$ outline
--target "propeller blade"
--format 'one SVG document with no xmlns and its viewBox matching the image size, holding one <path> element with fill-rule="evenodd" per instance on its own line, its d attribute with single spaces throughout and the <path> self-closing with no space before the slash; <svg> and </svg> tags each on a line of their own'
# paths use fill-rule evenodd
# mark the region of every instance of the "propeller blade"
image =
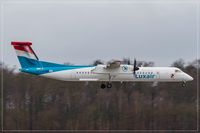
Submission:
<svg viewBox="0 0 200 133">
<path fill-rule="evenodd" d="M 138 66 L 137 68 L 137 62 L 135 58 L 134 60 L 134 64 L 133 68 L 134 66 L 133 71 L 133 72 L 135 76 L 135 71 L 139 70 Z"/>
<path fill-rule="evenodd" d="M 134 69 L 136 66 L 136 59 L 134 59 Z"/>
</svg>

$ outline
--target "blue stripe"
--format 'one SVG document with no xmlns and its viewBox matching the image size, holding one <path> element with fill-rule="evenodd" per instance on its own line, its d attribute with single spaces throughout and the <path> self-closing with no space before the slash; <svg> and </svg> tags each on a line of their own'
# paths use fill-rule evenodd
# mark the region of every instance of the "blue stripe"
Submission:
<svg viewBox="0 0 200 133">
<path fill-rule="evenodd" d="M 22 68 L 38 67 L 65 67 L 66 65 L 59 64 L 47 62 L 35 60 L 36 59 L 31 59 L 26 57 L 20 56 L 18 56 L 18 59 Z"/>
<path fill-rule="evenodd" d="M 65 70 L 79 69 L 81 68 L 94 67 L 92 66 L 70 66 L 59 64 L 48 62 L 40 61 L 24 57 L 20 56 L 18 56 L 19 61 L 21 65 L 22 69 L 19 70 L 22 72 L 29 73 L 31 74 L 38 75 L 47 73 L 60 71 Z"/>
<path fill-rule="evenodd" d="M 78 66 L 67 66 L 65 67 L 51 67 L 37 68 L 23 68 L 19 70 L 22 72 L 29 73 L 30 74 L 39 75 L 49 73 L 60 71 L 66 70 L 70 70 L 84 68 L 88 68 L 88 66 L 80 66 L 82 67 Z"/>
<path fill-rule="evenodd" d="M 41 67 L 41 66 L 37 60 L 32 59 L 20 56 L 18 56 L 18 59 L 22 68 L 36 67 Z"/>
</svg>

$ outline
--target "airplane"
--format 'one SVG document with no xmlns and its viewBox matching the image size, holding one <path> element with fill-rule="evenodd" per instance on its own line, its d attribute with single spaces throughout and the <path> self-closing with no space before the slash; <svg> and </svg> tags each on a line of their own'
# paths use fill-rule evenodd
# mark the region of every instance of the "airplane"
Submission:
<svg viewBox="0 0 200 133">
<path fill-rule="evenodd" d="M 14 48 L 16 52 L 21 67 L 20 71 L 26 73 L 44 77 L 65 81 L 97 81 L 102 82 L 100 86 L 102 89 L 106 88 L 112 88 L 112 82 L 151 82 L 155 83 L 162 82 L 182 82 L 182 86 L 185 87 L 187 81 L 192 81 L 193 79 L 192 77 L 178 68 L 174 67 L 138 67 L 135 59 L 133 65 L 126 64 L 122 64 L 120 60 L 115 60 L 111 61 L 106 64 L 101 64 L 94 66 L 83 66 L 67 65 L 41 61 L 39 59 L 31 47 L 32 43 L 30 42 L 11 42 L 11 44 Z"/>
</svg>

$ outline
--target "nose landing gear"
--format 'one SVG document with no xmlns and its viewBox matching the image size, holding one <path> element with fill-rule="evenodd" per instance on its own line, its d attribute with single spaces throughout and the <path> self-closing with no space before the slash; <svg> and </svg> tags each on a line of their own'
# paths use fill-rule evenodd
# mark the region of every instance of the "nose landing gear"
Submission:
<svg viewBox="0 0 200 133">
<path fill-rule="evenodd" d="M 183 81 L 182 86 L 182 87 L 186 87 L 186 81 Z"/>
</svg>

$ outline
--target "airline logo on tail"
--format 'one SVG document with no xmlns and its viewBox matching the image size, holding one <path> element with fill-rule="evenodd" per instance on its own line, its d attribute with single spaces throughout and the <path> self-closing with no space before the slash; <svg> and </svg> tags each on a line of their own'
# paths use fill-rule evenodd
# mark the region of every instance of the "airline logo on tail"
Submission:
<svg viewBox="0 0 200 133">
<path fill-rule="evenodd" d="M 19 61 L 22 68 L 37 67 L 41 66 L 41 65 L 38 60 L 38 58 L 34 52 L 31 47 L 32 43 L 30 42 L 11 42 L 11 46 L 12 44 L 15 50 Z"/>
<path fill-rule="evenodd" d="M 37 75 L 49 73 L 65 70 L 70 70 L 74 69 L 87 68 L 92 66 L 68 66 L 60 64 L 50 62 L 40 61 L 39 60 L 37 56 L 31 47 L 32 43 L 30 42 L 11 42 L 11 44 L 14 48 L 16 52 L 19 62 L 22 68 L 20 71 Z"/>
<path fill-rule="evenodd" d="M 16 52 L 17 56 L 19 56 L 33 59 L 38 60 L 38 58 L 30 46 L 31 45 L 33 44 L 30 42 L 11 42 L 11 43 L 13 46 Z"/>
</svg>

